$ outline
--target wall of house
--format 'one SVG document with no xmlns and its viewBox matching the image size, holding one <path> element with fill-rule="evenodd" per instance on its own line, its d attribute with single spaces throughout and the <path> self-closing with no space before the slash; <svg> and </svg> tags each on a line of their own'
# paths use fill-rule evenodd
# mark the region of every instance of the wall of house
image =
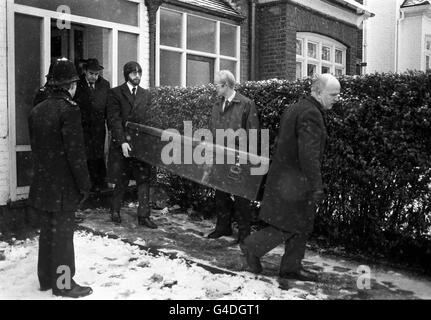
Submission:
<svg viewBox="0 0 431 320">
<path fill-rule="evenodd" d="M 407 70 L 411 70 L 415 69 L 420 70 L 421 68 L 422 57 L 423 28 L 423 19 L 422 15 L 407 17 L 400 23 L 400 29 L 399 40 L 400 44 L 398 72 L 403 72 Z"/>
<path fill-rule="evenodd" d="M 294 4 L 289 2 L 271 2 L 259 6 L 258 11 L 258 21 L 259 29 L 258 33 L 259 51 L 259 79 L 278 78 L 282 78 L 290 80 L 294 80 L 296 75 L 296 32 L 312 32 L 327 36 L 336 40 L 342 43 L 348 47 L 347 52 L 346 70 L 347 74 L 356 74 L 356 62 L 358 47 L 358 28 L 352 24 L 352 25 L 312 10 Z"/>
<path fill-rule="evenodd" d="M 368 73 L 379 72 L 392 72 L 396 70 L 397 21 L 399 14 L 399 10 L 402 0 L 367 0 L 366 4 L 370 11 L 375 12 L 375 17 L 368 19 L 365 23 L 365 37 L 366 51 L 364 59 L 367 63 L 366 72 Z"/>
<path fill-rule="evenodd" d="M 250 64 L 249 35 L 250 37 L 249 18 L 250 14 L 249 9 L 249 5 L 247 0 L 235 0 L 233 2 L 238 10 L 247 18 L 242 22 L 241 27 L 241 56 L 240 60 L 241 66 L 241 75 L 240 80 L 241 82 L 249 80 Z"/>
<path fill-rule="evenodd" d="M 9 151 L 8 147 L 9 143 L 8 138 L 8 112 L 7 89 L 7 49 L 6 26 L 6 1 L 0 1 L 0 206 L 5 205 L 9 197 Z"/>
</svg>

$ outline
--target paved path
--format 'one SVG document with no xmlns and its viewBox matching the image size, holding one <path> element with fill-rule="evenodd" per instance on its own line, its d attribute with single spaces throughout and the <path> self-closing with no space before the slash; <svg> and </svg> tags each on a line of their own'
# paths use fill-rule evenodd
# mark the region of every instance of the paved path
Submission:
<svg viewBox="0 0 431 320">
<path fill-rule="evenodd" d="M 152 217 L 160 228 L 153 230 L 137 225 L 136 207 L 132 204 L 122 209 L 122 225 L 116 225 L 111 222 L 107 209 L 88 209 L 83 212 L 85 219 L 81 226 L 105 234 L 114 235 L 131 242 L 137 243 L 156 250 L 181 257 L 220 269 L 233 272 L 240 272 L 243 264 L 239 247 L 234 243 L 234 237 L 224 237 L 214 240 L 210 240 L 205 237 L 214 227 L 214 221 L 206 220 L 192 220 L 187 214 L 181 213 L 176 214 L 153 210 Z M 280 288 L 301 289 L 312 295 L 321 296 L 326 296 L 330 299 L 431 299 L 431 278 L 375 265 L 358 268 L 364 263 L 334 256 L 320 254 L 312 250 L 307 250 L 305 258 L 303 262 L 304 266 L 319 273 L 320 281 L 316 283 L 295 281 L 278 280 Z M 284 248 L 280 246 L 272 251 L 261 260 L 264 270 L 263 275 L 258 278 L 264 281 L 269 278 L 277 278 L 279 265 Z M 362 269 L 371 271 L 371 278 L 368 284 L 366 277 L 358 280 Z"/>
</svg>

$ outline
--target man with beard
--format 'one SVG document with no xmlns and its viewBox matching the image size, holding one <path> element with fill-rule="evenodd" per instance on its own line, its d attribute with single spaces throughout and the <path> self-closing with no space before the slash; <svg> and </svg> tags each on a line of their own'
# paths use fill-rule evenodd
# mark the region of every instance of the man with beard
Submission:
<svg viewBox="0 0 431 320">
<path fill-rule="evenodd" d="M 82 122 L 86 152 L 88 168 L 92 184 L 92 190 L 98 192 L 105 188 L 106 170 L 104 156 L 104 152 L 106 129 L 105 125 L 106 115 L 106 107 L 108 92 L 110 88 L 110 83 L 99 74 L 103 68 L 99 63 L 97 59 L 88 59 L 83 69 L 83 73 L 80 78 L 74 100 L 78 103 L 81 111 Z"/>
<path fill-rule="evenodd" d="M 140 123 L 144 123 L 151 101 L 150 91 L 144 89 L 139 86 L 142 75 L 142 67 L 136 62 L 132 61 L 125 64 L 123 69 L 124 73 L 125 83 L 115 88 L 111 89 L 108 95 L 107 112 L 107 123 L 112 135 L 108 160 L 108 181 L 114 185 L 111 207 L 111 220 L 116 223 L 121 223 L 120 209 L 122 201 L 130 180 L 132 178 L 136 181 L 139 206 L 138 207 L 138 224 L 154 229 L 158 227 L 150 218 L 150 207 L 149 203 L 150 189 L 151 166 L 150 165 L 130 157 L 129 153 L 131 148 L 125 127 L 127 121 Z"/>
<path fill-rule="evenodd" d="M 259 215 L 269 226 L 257 232 L 246 238 L 244 244 L 241 248 L 245 255 L 249 271 L 259 274 L 262 270 L 260 258 L 281 243 L 285 243 L 285 252 L 282 258 L 279 273 L 281 278 L 294 279 L 305 281 L 316 281 L 318 276 L 308 271 L 304 270 L 301 263 L 304 256 L 308 235 L 312 232 L 317 203 L 324 197 L 321 173 L 321 163 L 327 136 L 325 121 L 325 111 L 331 109 L 333 104 L 337 102 L 340 92 L 340 83 L 335 77 L 329 74 L 322 74 L 312 81 L 311 96 L 302 99 L 294 105 L 288 107 L 281 118 L 280 129 L 276 150 L 269 171 Z"/>
<path fill-rule="evenodd" d="M 64 58 L 56 61 L 52 67 L 51 79 L 52 83 L 52 91 L 49 97 L 32 109 L 29 116 L 29 129 L 33 160 L 33 170 L 34 174 L 30 188 L 28 204 L 38 211 L 41 221 L 41 228 L 39 240 L 38 275 L 41 290 L 46 291 L 52 289 L 53 295 L 76 298 L 92 294 L 92 288 L 78 285 L 74 282 L 75 266 L 73 237 L 75 224 L 74 219 L 74 212 L 78 207 L 88 196 L 90 184 L 86 161 L 80 113 L 78 106 L 72 99 L 76 91 L 76 82 L 80 79 L 72 62 Z"/>
</svg>

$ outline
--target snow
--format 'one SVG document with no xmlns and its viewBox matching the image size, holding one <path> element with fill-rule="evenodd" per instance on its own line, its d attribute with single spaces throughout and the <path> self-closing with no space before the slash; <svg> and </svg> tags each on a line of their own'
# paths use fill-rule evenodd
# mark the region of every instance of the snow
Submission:
<svg viewBox="0 0 431 320">
<path fill-rule="evenodd" d="M 299 289 L 281 290 L 276 282 L 259 280 L 255 275 L 245 272 L 235 275 L 213 274 L 198 266 L 189 264 L 182 258 L 171 260 L 164 256 L 155 257 L 140 249 L 117 239 L 111 239 L 77 231 L 74 238 L 76 265 L 76 274 L 74 278 L 79 284 L 92 286 L 94 294 L 81 299 L 136 299 L 153 300 L 204 299 L 237 300 L 241 299 L 254 300 L 315 299 L 326 299 L 324 295 L 310 295 L 305 291 Z M 36 300 L 55 299 L 67 299 L 53 296 L 51 291 L 40 292 L 37 276 L 37 261 L 38 243 L 36 238 L 23 241 L 16 241 L 11 245 L 1 242 L 0 247 L 4 252 L 5 260 L 0 261 L 0 299 L 32 299 Z"/>
</svg>

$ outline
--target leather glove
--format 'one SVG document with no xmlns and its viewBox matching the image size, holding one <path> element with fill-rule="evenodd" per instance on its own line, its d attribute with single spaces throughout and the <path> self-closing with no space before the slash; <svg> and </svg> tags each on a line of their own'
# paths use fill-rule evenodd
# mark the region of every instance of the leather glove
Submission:
<svg viewBox="0 0 431 320">
<path fill-rule="evenodd" d="M 82 197 L 81 198 L 81 199 L 79 203 L 79 208 L 81 208 L 85 202 L 89 197 L 90 196 L 90 192 L 86 190 L 81 190 L 80 192 Z"/>
</svg>

